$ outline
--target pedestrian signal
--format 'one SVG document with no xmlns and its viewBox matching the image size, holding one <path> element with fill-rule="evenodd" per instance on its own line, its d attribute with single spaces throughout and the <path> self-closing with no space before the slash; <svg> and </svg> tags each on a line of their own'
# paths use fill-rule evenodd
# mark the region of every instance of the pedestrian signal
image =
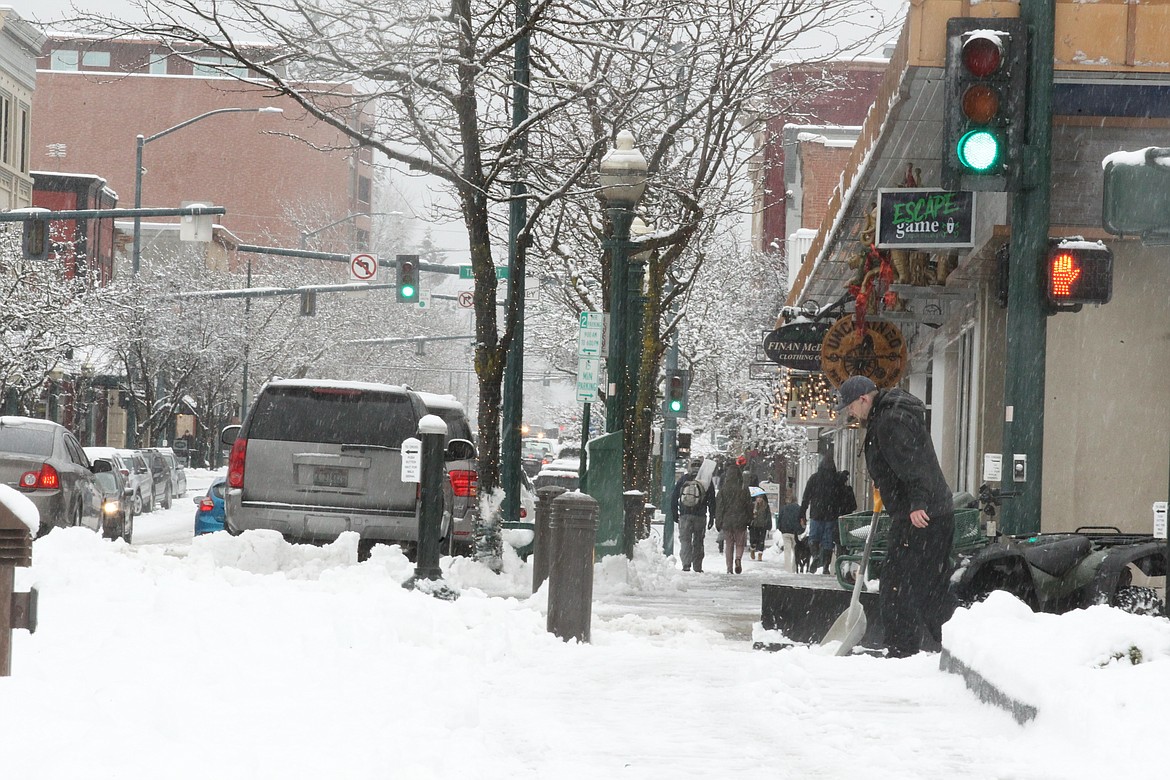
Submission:
<svg viewBox="0 0 1170 780">
<path fill-rule="evenodd" d="M 1049 304 L 1058 311 L 1077 311 L 1084 303 L 1105 304 L 1112 299 L 1113 258 L 1111 250 L 1099 241 L 1093 242 L 1076 239 L 1063 239 L 1050 242 L 1046 267 L 1046 297 Z"/>
</svg>

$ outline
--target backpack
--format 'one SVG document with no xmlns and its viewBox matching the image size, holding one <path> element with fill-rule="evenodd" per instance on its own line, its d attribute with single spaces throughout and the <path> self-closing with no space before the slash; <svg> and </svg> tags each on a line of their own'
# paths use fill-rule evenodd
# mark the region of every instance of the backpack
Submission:
<svg viewBox="0 0 1170 780">
<path fill-rule="evenodd" d="M 702 505 L 705 494 L 703 487 L 696 479 L 691 479 L 682 486 L 679 502 L 682 507 L 692 509 L 699 507 Z"/>
</svg>

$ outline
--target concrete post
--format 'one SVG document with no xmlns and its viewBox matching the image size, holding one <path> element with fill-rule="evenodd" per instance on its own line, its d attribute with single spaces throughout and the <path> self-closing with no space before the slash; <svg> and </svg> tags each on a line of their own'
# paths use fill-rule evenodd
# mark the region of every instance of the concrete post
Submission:
<svg viewBox="0 0 1170 780">
<path fill-rule="evenodd" d="M 547 631 L 565 640 L 574 639 L 583 642 L 590 642 L 594 546 L 598 522 L 598 502 L 590 496 L 576 492 L 570 492 L 553 499 L 550 524 L 552 547 L 549 576 Z"/>
<path fill-rule="evenodd" d="M 444 443 L 447 433 L 447 424 L 436 415 L 426 415 L 419 421 L 418 432 L 422 440 L 420 480 L 421 491 L 415 575 L 405 585 L 410 589 L 423 589 L 422 581 L 428 581 L 424 589 L 439 598 L 454 599 L 458 595 L 443 583 L 441 569 L 439 565 L 441 532 L 444 509 L 443 481 L 445 477 L 444 460 Z M 403 468 L 405 481 L 407 466 L 404 462 Z"/>
<path fill-rule="evenodd" d="M 551 541 L 550 522 L 553 502 L 557 497 L 566 492 L 565 488 L 558 486 L 545 486 L 538 489 L 535 511 L 534 533 L 532 593 L 537 592 L 544 581 L 548 578 L 549 564 L 551 557 Z"/>
</svg>

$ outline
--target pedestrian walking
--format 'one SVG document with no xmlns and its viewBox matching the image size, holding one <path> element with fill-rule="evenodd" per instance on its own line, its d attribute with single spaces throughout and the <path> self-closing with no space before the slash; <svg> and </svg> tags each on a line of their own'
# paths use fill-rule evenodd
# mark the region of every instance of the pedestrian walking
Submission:
<svg viewBox="0 0 1170 780">
<path fill-rule="evenodd" d="M 728 466 L 724 474 L 716 499 L 715 527 L 724 534 L 724 553 L 728 573 L 742 573 L 742 556 L 747 542 L 747 530 L 752 518 L 752 502 L 748 488 L 744 482 L 743 467 L 747 460 L 741 457 L 735 463 Z"/>
<path fill-rule="evenodd" d="M 715 489 L 700 479 L 700 471 L 703 464 L 703 458 L 694 458 L 689 462 L 686 473 L 679 478 L 672 492 L 672 504 L 678 524 L 680 557 L 684 571 L 703 572 L 704 543 L 705 531 L 715 519 Z"/>
<path fill-rule="evenodd" d="M 796 558 L 797 538 L 804 532 L 805 524 L 801 518 L 800 505 L 795 499 L 793 491 L 785 490 L 785 502 L 778 508 L 776 521 L 778 530 L 782 537 L 783 549 L 783 568 L 790 573 L 795 573 L 797 569 Z"/>
<path fill-rule="evenodd" d="M 800 509 L 801 520 L 809 523 L 808 541 L 811 548 L 810 572 L 816 573 L 817 569 L 823 567 L 823 574 L 830 574 L 830 564 L 837 537 L 837 525 L 840 494 L 840 480 L 833 457 L 827 453 L 822 459 L 818 469 L 806 483 Z"/>
<path fill-rule="evenodd" d="M 855 512 L 857 508 L 856 496 L 849 480 L 850 472 L 842 469 L 838 473 L 839 485 L 838 483 L 837 505 L 834 510 L 839 520 L 834 525 L 834 536 L 835 546 L 838 556 L 844 554 L 844 548 L 840 535 L 840 517 Z"/>
<path fill-rule="evenodd" d="M 753 499 L 752 516 L 748 531 L 749 537 L 749 555 L 752 560 L 758 560 L 762 561 L 768 532 L 772 529 L 772 513 L 767 494 L 758 488 L 749 488 L 750 492 L 760 491 Z"/>
<path fill-rule="evenodd" d="M 925 406 L 917 397 L 899 389 L 879 390 L 867 376 L 853 376 L 840 385 L 837 411 L 856 418 L 865 428 L 864 452 L 869 473 L 891 519 L 886 560 L 882 566 L 879 602 L 885 629 L 885 641 L 888 657 L 905 657 L 919 652 L 923 627 L 936 643 L 941 643 L 941 627 L 951 616 L 958 604 L 949 589 L 949 560 L 953 542 L 954 512 L 952 495 L 941 469 L 926 425 Z"/>
</svg>

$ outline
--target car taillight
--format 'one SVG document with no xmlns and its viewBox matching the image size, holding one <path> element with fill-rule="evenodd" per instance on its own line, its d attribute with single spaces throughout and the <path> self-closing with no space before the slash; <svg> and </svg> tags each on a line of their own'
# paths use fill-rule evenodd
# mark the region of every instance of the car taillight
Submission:
<svg viewBox="0 0 1170 780">
<path fill-rule="evenodd" d="M 21 477 L 19 483 L 20 487 L 27 489 L 56 489 L 60 487 L 60 482 L 58 473 L 55 468 L 45 462 L 42 466 L 39 472 L 35 471 L 24 472 Z"/>
<path fill-rule="evenodd" d="M 198 509 L 202 512 L 209 512 L 213 510 L 214 506 L 213 500 L 209 497 L 203 497 L 200 501 Z"/>
<path fill-rule="evenodd" d="M 228 471 L 228 483 L 229 487 L 238 489 L 243 487 L 244 482 L 246 449 L 247 443 L 245 438 L 237 438 L 234 442 L 229 456 Z"/>
<path fill-rule="evenodd" d="M 453 470 L 449 472 L 449 477 L 452 487 L 455 496 L 464 497 L 475 497 L 477 494 L 478 473 L 473 470 Z"/>
</svg>

